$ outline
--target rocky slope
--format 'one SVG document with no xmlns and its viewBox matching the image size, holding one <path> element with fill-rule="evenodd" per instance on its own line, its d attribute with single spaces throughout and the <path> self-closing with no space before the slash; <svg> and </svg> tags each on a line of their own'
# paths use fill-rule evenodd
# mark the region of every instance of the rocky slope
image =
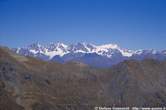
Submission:
<svg viewBox="0 0 166 110">
<path fill-rule="evenodd" d="M 97 69 L 91 68 L 85 64 L 78 62 L 69 62 L 64 64 L 53 62 L 48 62 L 37 59 L 30 57 L 21 56 L 12 52 L 6 48 L 0 48 L 0 110 L 93 110 L 95 106 L 123 106 L 121 107 L 130 106 L 136 106 L 140 107 L 145 106 L 166 106 L 166 62 L 152 59 L 148 59 L 141 61 L 132 60 L 124 61 L 107 69 Z"/>
</svg>

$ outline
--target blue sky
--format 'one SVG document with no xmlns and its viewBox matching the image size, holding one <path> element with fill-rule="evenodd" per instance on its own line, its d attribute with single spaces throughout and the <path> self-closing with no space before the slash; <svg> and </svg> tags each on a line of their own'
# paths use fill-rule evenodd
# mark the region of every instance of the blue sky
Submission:
<svg viewBox="0 0 166 110">
<path fill-rule="evenodd" d="M 116 43 L 125 48 L 136 49 L 152 49 L 150 48 L 159 49 L 166 49 L 166 0 L 0 0 L 0 44 L 11 47 L 18 47 L 26 45 L 35 42 L 47 43 L 52 42 L 62 42 L 67 43 L 86 42 L 98 44 L 111 43 Z"/>
</svg>

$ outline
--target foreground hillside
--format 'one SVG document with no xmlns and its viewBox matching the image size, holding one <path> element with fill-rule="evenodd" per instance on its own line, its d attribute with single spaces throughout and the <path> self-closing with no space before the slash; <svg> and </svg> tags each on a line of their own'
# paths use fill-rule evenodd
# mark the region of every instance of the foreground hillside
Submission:
<svg viewBox="0 0 166 110">
<path fill-rule="evenodd" d="M 93 69 L 84 64 L 76 62 L 70 62 L 63 64 L 52 62 L 47 62 L 43 61 L 30 57 L 26 57 L 18 55 L 10 51 L 6 48 L 0 48 L 0 110 L 93 110 L 95 106 L 136 106 L 140 107 L 145 106 L 166 106 L 166 62 L 148 59 L 147 60 L 139 61 L 131 60 L 120 63 L 108 69 Z"/>
</svg>

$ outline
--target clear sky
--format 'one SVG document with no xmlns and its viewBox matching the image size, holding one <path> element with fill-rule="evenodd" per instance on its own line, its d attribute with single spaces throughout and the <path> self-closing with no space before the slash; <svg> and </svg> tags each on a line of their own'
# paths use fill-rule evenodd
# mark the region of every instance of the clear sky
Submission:
<svg viewBox="0 0 166 110">
<path fill-rule="evenodd" d="M 116 43 L 122 47 L 126 48 L 135 49 L 152 49 L 150 48 L 159 49 L 166 49 L 166 0 L 0 0 L 0 45 L 3 45 L 11 47 L 18 47 L 26 45 L 35 42 L 47 43 L 52 42 L 58 42 L 56 41 L 67 43 L 86 42 L 98 44 L 111 43 Z"/>
</svg>

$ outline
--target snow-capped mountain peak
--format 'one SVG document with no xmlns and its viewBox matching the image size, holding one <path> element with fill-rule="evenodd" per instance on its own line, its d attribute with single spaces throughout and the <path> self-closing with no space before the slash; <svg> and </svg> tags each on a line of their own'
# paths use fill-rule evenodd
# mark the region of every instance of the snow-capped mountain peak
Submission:
<svg viewBox="0 0 166 110">
<path fill-rule="evenodd" d="M 105 44 L 103 45 L 97 46 L 97 48 L 102 49 L 116 49 L 120 47 L 116 44 Z"/>
<path fill-rule="evenodd" d="M 77 44 L 73 44 L 69 45 L 69 50 L 74 53 L 79 53 L 77 52 L 84 53 L 89 52 L 89 47 L 88 49 L 87 44 L 83 43 L 75 43 Z"/>
<path fill-rule="evenodd" d="M 34 43 L 26 47 L 21 48 L 17 48 L 13 49 L 13 51 L 19 54 L 27 56 L 31 56 L 39 58 L 46 60 L 50 60 L 63 62 L 72 60 L 76 60 L 85 62 L 90 64 L 96 62 L 96 65 L 106 65 L 109 66 L 113 64 L 117 64 L 119 62 L 123 61 L 127 59 L 138 59 L 140 60 L 145 58 L 166 59 L 166 51 L 158 51 L 153 49 L 145 50 L 135 50 L 126 49 L 122 48 L 116 44 L 112 44 L 96 45 L 88 43 L 84 43 L 68 44 L 69 45 L 59 42 L 55 43 L 51 43 L 46 45 L 39 44 L 41 43 Z"/>
<path fill-rule="evenodd" d="M 163 54 L 162 50 L 161 52 L 154 49 L 142 50 L 144 49 L 140 49 L 138 50 L 137 50 L 133 53 L 138 55 L 145 54 L 153 54 L 153 55 L 158 53 L 162 53 Z"/>
<path fill-rule="evenodd" d="M 64 49 L 68 47 L 66 44 L 58 42 L 57 44 L 56 42 L 56 46 L 60 48 L 64 48 Z"/>
<path fill-rule="evenodd" d="M 68 53 L 68 46 L 66 44 L 58 42 L 59 43 L 51 43 L 46 46 L 45 47 L 46 52 L 45 50 L 44 54 L 49 57 L 49 59 L 51 59 L 55 56 L 58 55 L 59 56 L 63 56 L 63 55 Z"/>
<path fill-rule="evenodd" d="M 31 49 L 35 49 L 36 50 L 42 47 L 42 45 L 40 43 L 36 42 L 37 43 L 33 43 L 27 46 L 27 48 Z M 26 47 L 25 46 L 25 48 L 26 48 Z"/>
<path fill-rule="evenodd" d="M 137 50 L 135 51 L 127 49 L 124 49 L 120 47 L 116 44 L 112 44 L 96 45 L 88 43 L 84 43 L 68 44 L 69 45 L 59 42 L 56 43 L 52 43 L 45 45 L 43 45 L 39 43 L 34 43 L 28 46 L 23 48 L 19 48 L 13 49 L 15 52 L 23 55 L 28 55 L 37 57 L 40 56 L 41 57 L 45 56 L 49 60 L 53 58 L 54 56 L 58 56 L 62 57 L 67 54 L 71 53 L 74 54 L 81 53 L 85 54 L 94 53 L 98 55 L 103 56 L 108 58 L 112 58 L 114 56 L 131 57 L 137 55 L 153 54 L 162 53 L 165 55 L 166 51 L 160 52 L 153 49 L 151 50 Z"/>
<path fill-rule="evenodd" d="M 100 45 L 96 45 L 88 43 L 79 43 L 68 45 L 67 45 L 63 43 L 57 42 L 59 43 L 51 43 L 47 45 L 43 45 L 39 43 L 34 43 L 26 47 L 22 48 L 16 49 L 17 51 L 15 52 L 20 53 L 26 53 L 20 51 L 27 51 L 25 52 L 33 56 L 36 56 L 36 54 L 41 54 L 46 56 L 50 59 L 57 55 L 62 57 L 63 56 L 66 54 L 71 53 L 95 53 L 99 55 L 105 56 L 110 58 L 113 54 L 120 53 L 125 56 L 131 56 L 132 54 L 132 52 L 128 50 L 121 49 L 117 44 L 110 44 Z"/>
<path fill-rule="evenodd" d="M 120 49 L 119 47 L 119 50 L 123 56 L 127 57 L 131 57 L 134 53 L 134 51 L 126 49 Z"/>
</svg>

